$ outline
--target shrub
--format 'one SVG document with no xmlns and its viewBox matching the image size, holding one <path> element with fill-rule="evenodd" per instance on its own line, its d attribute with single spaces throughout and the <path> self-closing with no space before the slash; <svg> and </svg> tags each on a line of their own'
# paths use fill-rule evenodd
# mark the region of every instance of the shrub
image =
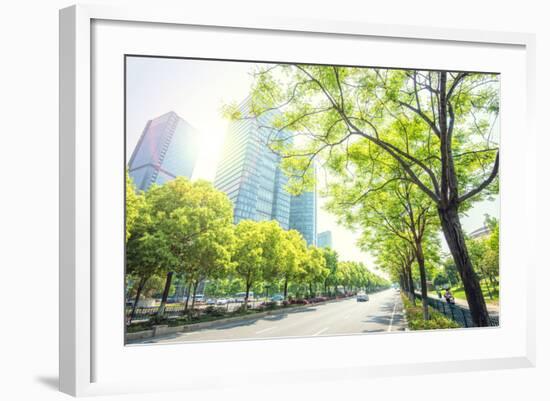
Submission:
<svg viewBox="0 0 550 401">
<path fill-rule="evenodd" d="M 264 309 L 271 310 L 276 308 L 277 306 L 277 302 L 271 301 L 267 301 L 269 302 L 264 302 L 260 304 L 260 308 L 261 306 L 263 310 Z"/>
<path fill-rule="evenodd" d="M 227 312 L 225 308 L 222 307 L 208 306 L 209 307 L 205 308 L 204 313 L 207 315 L 217 317 L 224 316 L 226 313 Z"/>
<path fill-rule="evenodd" d="M 151 325 L 156 325 L 167 324 L 168 320 L 168 319 L 165 315 L 161 316 L 160 316 L 156 314 L 150 318 L 148 323 Z"/>
<path fill-rule="evenodd" d="M 446 316 L 430 307 L 429 310 L 430 320 L 423 320 L 423 311 L 422 306 L 414 306 L 406 296 L 402 296 L 403 303 L 405 307 L 409 328 L 412 330 L 420 330 L 443 329 L 457 328 L 461 327 L 458 323 L 446 317 Z"/>
</svg>

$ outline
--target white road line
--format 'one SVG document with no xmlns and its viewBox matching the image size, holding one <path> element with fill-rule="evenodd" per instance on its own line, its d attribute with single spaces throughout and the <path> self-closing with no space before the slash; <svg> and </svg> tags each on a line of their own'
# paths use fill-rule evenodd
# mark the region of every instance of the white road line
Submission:
<svg viewBox="0 0 550 401">
<path fill-rule="evenodd" d="M 387 332 L 391 331 L 394 317 L 395 312 L 397 303 L 394 303 L 394 305 L 390 321 Z"/>
<path fill-rule="evenodd" d="M 276 328 L 276 326 L 271 326 L 273 327 L 269 327 L 265 329 L 257 331 L 255 334 L 260 334 Z"/>
<path fill-rule="evenodd" d="M 313 335 L 313 336 L 317 336 L 323 333 L 329 329 L 330 328 L 326 327 L 314 334 Z"/>
</svg>

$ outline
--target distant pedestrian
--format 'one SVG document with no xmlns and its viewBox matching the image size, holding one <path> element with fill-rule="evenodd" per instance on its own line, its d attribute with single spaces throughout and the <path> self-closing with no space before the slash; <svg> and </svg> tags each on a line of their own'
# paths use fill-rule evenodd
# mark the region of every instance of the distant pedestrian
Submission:
<svg viewBox="0 0 550 401">
<path fill-rule="evenodd" d="M 450 288 L 447 288 L 444 296 L 448 304 L 454 304 L 455 302 L 454 298 L 450 290 Z"/>
</svg>

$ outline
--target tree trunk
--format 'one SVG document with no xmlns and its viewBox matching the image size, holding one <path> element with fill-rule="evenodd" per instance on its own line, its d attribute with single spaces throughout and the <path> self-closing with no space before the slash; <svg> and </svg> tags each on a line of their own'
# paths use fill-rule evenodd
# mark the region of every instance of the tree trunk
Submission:
<svg viewBox="0 0 550 401">
<path fill-rule="evenodd" d="M 284 288 L 284 297 L 285 301 L 287 299 L 288 289 L 288 279 L 289 278 L 285 277 Z"/>
<path fill-rule="evenodd" d="M 491 291 L 491 287 L 489 287 L 489 283 L 487 281 L 491 279 L 487 278 L 485 280 L 485 287 L 487 290 L 487 294 L 489 295 L 489 299 L 493 299 L 493 291 Z"/>
<path fill-rule="evenodd" d="M 312 283 L 309 283 L 309 288 L 310 298 L 313 298 L 314 296 L 313 291 L 313 287 Z"/>
<path fill-rule="evenodd" d="M 194 308 L 196 296 L 197 287 L 198 287 L 199 280 L 197 280 L 193 282 L 193 297 L 191 307 L 192 311 Z"/>
<path fill-rule="evenodd" d="M 135 315 L 135 313 L 140 296 L 143 288 L 147 280 L 147 278 L 141 278 L 139 282 L 138 286 L 134 303 L 132 307 L 132 311 L 130 316 L 129 319 L 128 324 L 132 324 L 131 323 Z"/>
<path fill-rule="evenodd" d="M 190 282 L 187 288 L 187 295 L 184 307 L 184 311 L 186 311 L 188 310 L 188 306 L 189 300 L 191 294 L 191 290 L 192 282 Z"/>
<path fill-rule="evenodd" d="M 458 212 L 458 205 L 445 208 L 439 208 L 438 211 L 441 223 L 442 229 L 457 269 L 461 277 L 472 318 L 475 326 L 482 327 L 489 325 L 489 318 L 486 305 L 478 279 L 475 274 L 468 252 L 460 222 Z"/>
<path fill-rule="evenodd" d="M 412 264 L 408 263 L 406 267 L 407 269 L 407 274 L 409 290 L 409 296 L 410 300 L 414 307 L 415 306 L 416 306 L 415 292 L 415 288 L 412 273 Z"/>
<path fill-rule="evenodd" d="M 162 316 L 164 314 L 166 303 L 170 288 L 173 275 L 174 272 L 168 272 L 163 293 L 161 303 L 158 310 L 157 314 L 158 316 Z"/>
<path fill-rule="evenodd" d="M 405 273 L 401 273 L 400 275 L 399 273 L 399 286 L 403 292 L 409 292 L 409 287 L 407 286 L 407 282 L 405 279 Z"/>
<path fill-rule="evenodd" d="M 250 283 L 246 283 L 246 291 L 244 303 L 245 311 L 248 307 L 248 303 L 249 293 L 251 285 Z"/>
<path fill-rule="evenodd" d="M 425 261 L 424 257 L 422 244 L 420 240 L 417 240 L 415 245 L 416 257 L 419 268 L 421 283 L 421 291 L 423 311 L 423 316 L 424 320 L 429 320 L 428 298 L 427 285 L 427 280 L 425 266 Z"/>
</svg>

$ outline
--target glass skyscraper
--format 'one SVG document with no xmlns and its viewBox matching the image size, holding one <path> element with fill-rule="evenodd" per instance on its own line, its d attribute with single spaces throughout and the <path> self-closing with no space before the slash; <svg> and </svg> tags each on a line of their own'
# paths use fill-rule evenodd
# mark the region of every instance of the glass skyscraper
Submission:
<svg viewBox="0 0 550 401">
<path fill-rule="evenodd" d="M 298 196 L 291 196 L 285 189 L 288 179 L 280 168 L 281 157 L 275 153 L 269 148 L 268 143 L 273 132 L 269 127 L 272 119 L 278 112 L 272 111 L 257 118 L 250 117 L 250 100 L 246 99 L 239 107 L 241 119 L 231 122 L 227 134 L 220 161 L 217 168 L 215 183 L 216 188 L 226 193 L 234 204 L 234 219 L 236 223 L 244 219 L 259 221 L 266 220 L 277 220 L 283 229 L 296 229 L 302 234 L 309 244 L 316 244 L 316 195 L 315 191 L 304 193 Z M 289 133 L 279 132 L 280 138 L 289 137 Z"/>
<path fill-rule="evenodd" d="M 153 184 L 162 184 L 179 176 L 191 177 L 195 166 L 198 149 L 198 133 L 191 125 L 172 111 L 148 121 L 129 161 L 129 174 L 138 189 L 146 191 Z"/>
<path fill-rule="evenodd" d="M 321 248 L 332 248 L 332 235 L 331 231 L 326 231 L 319 233 L 317 239 L 317 246 Z"/>
<path fill-rule="evenodd" d="M 221 159 L 218 165 L 215 180 L 215 187 L 227 194 L 234 205 L 234 217 L 235 223 L 245 219 L 258 221 L 269 220 L 276 220 L 285 229 L 289 229 L 290 195 L 283 189 L 288 180 L 280 168 L 280 156 L 269 149 L 268 142 L 271 131 L 267 126 L 273 115 L 266 114 L 259 118 L 250 118 L 250 100 L 246 99 L 239 107 L 242 118 L 230 123 L 222 153 Z"/>
<path fill-rule="evenodd" d="M 300 232 L 307 242 L 308 245 L 317 245 L 317 232 L 316 228 L 317 224 L 317 215 L 316 211 L 317 207 L 316 190 L 304 192 L 299 195 L 291 197 L 290 206 L 290 229 L 294 229 Z"/>
</svg>

